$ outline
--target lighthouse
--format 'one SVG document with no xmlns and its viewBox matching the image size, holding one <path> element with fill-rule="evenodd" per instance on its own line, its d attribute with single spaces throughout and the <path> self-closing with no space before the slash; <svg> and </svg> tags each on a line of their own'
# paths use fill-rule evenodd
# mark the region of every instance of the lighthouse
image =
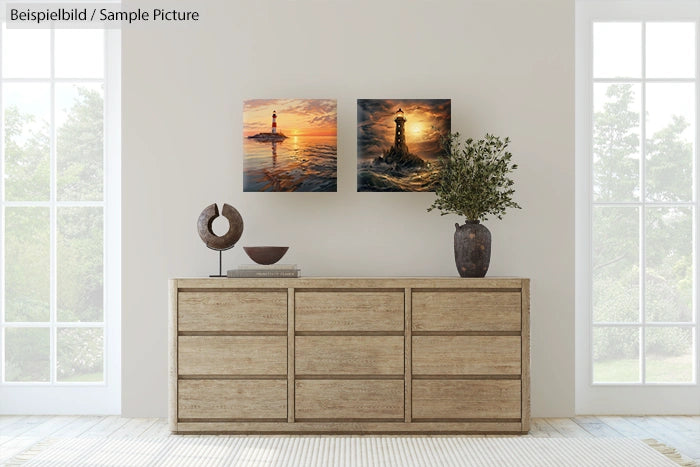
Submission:
<svg viewBox="0 0 700 467">
<path fill-rule="evenodd" d="M 408 153 L 408 149 L 406 144 L 405 135 L 405 125 L 406 120 L 404 116 L 404 113 L 400 107 L 397 112 L 394 120 L 396 124 L 395 133 L 395 141 L 394 146 L 398 151 Z"/>
<path fill-rule="evenodd" d="M 415 154 L 410 153 L 406 143 L 405 132 L 405 125 L 406 119 L 403 111 L 400 107 L 395 114 L 394 120 L 396 125 L 395 130 L 395 137 L 394 144 L 389 149 L 384 151 L 384 154 L 376 159 L 374 163 L 383 163 L 401 167 L 403 168 L 422 167 L 425 165 L 425 161 Z"/>
<path fill-rule="evenodd" d="M 288 137 L 282 133 L 277 131 L 277 124 L 276 119 L 277 117 L 276 110 L 273 110 L 272 117 L 272 126 L 270 132 L 261 132 L 251 136 L 246 137 L 249 139 L 253 139 L 262 142 L 282 142 Z"/>
</svg>

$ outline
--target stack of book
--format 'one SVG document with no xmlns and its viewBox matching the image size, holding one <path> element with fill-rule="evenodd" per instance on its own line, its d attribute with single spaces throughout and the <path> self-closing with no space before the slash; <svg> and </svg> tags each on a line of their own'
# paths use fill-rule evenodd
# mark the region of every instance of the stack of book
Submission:
<svg viewBox="0 0 700 467">
<path fill-rule="evenodd" d="M 270 265 L 248 264 L 239 265 L 237 269 L 229 270 L 227 272 L 227 277 L 232 278 L 295 278 L 300 277 L 300 270 L 296 264 L 276 264 Z"/>
</svg>

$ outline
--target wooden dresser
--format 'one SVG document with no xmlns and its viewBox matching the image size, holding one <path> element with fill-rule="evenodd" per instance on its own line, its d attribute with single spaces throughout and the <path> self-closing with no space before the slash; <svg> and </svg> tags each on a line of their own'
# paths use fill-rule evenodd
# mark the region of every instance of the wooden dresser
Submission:
<svg viewBox="0 0 700 467">
<path fill-rule="evenodd" d="M 529 366 L 529 279 L 511 278 L 464 279 L 460 278 L 303 278 L 295 279 L 175 279 L 170 281 L 170 430 L 179 433 L 227 432 L 239 433 L 527 433 L 530 421 Z"/>
</svg>

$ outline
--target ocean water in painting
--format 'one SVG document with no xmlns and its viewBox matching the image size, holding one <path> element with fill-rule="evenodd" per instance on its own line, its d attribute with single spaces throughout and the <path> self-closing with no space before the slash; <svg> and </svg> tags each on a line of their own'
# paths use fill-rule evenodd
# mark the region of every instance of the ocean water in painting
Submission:
<svg viewBox="0 0 700 467">
<path fill-rule="evenodd" d="M 262 141 L 244 137 L 243 147 L 244 153 L 244 191 L 249 192 L 261 191 L 290 192 L 337 192 L 337 136 L 290 136 L 279 142 Z"/>
<path fill-rule="evenodd" d="M 369 160 L 358 164 L 358 178 L 357 183 L 358 191 L 383 192 L 402 192 L 425 191 L 434 191 L 437 181 L 438 171 L 436 164 L 428 163 L 426 167 L 405 169 L 398 166 L 392 166 L 384 164 L 375 164 Z"/>
</svg>

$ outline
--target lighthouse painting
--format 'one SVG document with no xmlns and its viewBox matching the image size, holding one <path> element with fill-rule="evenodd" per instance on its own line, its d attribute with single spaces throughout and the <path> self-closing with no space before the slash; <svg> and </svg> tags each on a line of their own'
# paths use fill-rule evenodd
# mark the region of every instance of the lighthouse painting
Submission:
<svg viewBox="0 0 700 467">
<path fill-rule="evenodd" d="M 441 149 L 441 137 L 448 135 L 451 129 L 451 99 L 411 99 L 397 100 L 357 99 L 357 134 L 358 168 L 357 191 L 386 192 L 434 191 L 438 170 L 437 162 Z"/>
<path fill-rule="evenodd" d="M 335 100 L 319 99 L 257 99 L 244 101 L 243 130 L 244 177 L 243 186 L 244 192 L 337 192 L 337 104 Z"/>
</svg>

